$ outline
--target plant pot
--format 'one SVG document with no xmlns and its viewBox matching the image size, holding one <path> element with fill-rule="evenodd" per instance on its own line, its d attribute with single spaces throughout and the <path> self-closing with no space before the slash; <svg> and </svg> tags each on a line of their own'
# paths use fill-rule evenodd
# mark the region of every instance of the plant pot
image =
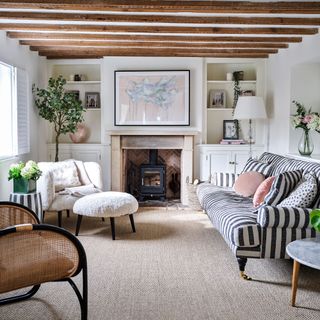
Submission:
<svg viewBox="0 0 320 320">
<path fill-rule="evenodd" d="M 24 178 L 20 178 L 18 179 L 14 179 L 13 182 L 13 192 L 16 193 L 31 193 L 36 191 L 36 181 L 34 180 L 28 180 Z"/>
</svg>

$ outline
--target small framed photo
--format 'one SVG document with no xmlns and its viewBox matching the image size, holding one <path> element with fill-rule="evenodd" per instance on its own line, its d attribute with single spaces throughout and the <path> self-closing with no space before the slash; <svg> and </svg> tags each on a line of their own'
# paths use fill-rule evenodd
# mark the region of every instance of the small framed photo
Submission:
<svg viewBox="0 0 320 320">
<path fill-rule="evenodd" d="M 239 131 L 238 120 L 223 120 L 223 139 L 228 140 L 238 140 L 239 138 Z"/>
<path fill-rule="evenodd" d="M 226 106 L 226 91 L 224 90 L 216 90 L 212 89 L 209 93 L 209 107 L 212 108 L 225 108 Z"/>
<path fill-rule="evenodd" d="M 100 93 L 98 92 L 86 92 L 85 95 L 85 107 L 88 109 L 99 109 L 100 107 Z"/>
<path fill-rule="evenodd" d="M 68 90 L 64 92 L 69 93 L 70 93 L 74 95 L 77 100 L 80 100 L 80 91 L 78 90 Z"/>
</svg>

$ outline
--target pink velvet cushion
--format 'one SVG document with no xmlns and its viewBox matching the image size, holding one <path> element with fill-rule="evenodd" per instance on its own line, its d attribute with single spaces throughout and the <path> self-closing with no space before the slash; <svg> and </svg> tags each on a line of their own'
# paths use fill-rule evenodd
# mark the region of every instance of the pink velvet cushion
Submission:
<svg viewBox="0 0 320 320">
<path fill-rule="evenodd" d="M 247 171 L 249 172 L 242 173 L 236 180 L 233 188 L 236 193 L 242 196 L 247 197 L 252 196 L 255 192 L 260 184 L 264 181 L 265 178 L 264 175 L 255 171 Z"/>
<path fill-rule="evenodd" d="M 254 195 L 253 200 L 253 205 L 254 207 L 258 207 L 260 204 L 264 202 L 264 199 L 265 197 L 269 192 L 271 188 L 273 182 L 275 178 L 275 176 L 271 176 L 263 181 L 258 187 Z"/>
</svg>

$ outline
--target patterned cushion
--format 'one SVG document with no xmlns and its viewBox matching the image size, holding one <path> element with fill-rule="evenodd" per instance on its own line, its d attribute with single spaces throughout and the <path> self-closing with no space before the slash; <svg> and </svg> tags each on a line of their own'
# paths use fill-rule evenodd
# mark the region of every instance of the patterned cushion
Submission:
<svg viewBox="0 0 320 320">
<path fill-rule="evenodd" d="M 255 160 L 251 158 L 249 158 L 246 163 L 242 172 L 242 173 L 250 171 L 255 171 L 261 173 L 266 176 L 269 176 L 272 168 L 272 165 L 266 162 L 258 161 L 260 160 Z"/>
<path fill-rule="evenodd" d="M 306 173 L 300 182 L 295 188 L 289 195 L 289 196 L 280 202 L 278 206 L 289 207 L 294 207 L 309 208 L 312 204 L 317 194 L 318 189 L 315 175 L 312 173 Z"/>
<path fill-rule="evenodd" d="M 268 205 L 275 206 L 285 198 L 288 196 L 288 195 L 295 187 L 302 178 L 303 171 L 301 170 L 296 170 L 294 171 L 289 171 L 282 173 L 277 176 L 276 177 L 271 187 L 270 191 L 266 196 L 264 201 L 264 205 Z"/>
<path fill-rule="evenodd" d="M 214 172 L 210 178 L 210 182 L 213 184 L 217 186 L 224 187 L 231 187 L 234 185 L 236 178 L 240 175 L 238 174 L 222 172 Z"/>
</svg>

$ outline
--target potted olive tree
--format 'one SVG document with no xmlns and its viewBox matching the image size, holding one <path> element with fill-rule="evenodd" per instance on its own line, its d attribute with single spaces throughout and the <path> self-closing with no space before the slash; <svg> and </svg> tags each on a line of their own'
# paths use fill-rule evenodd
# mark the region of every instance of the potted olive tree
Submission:
<svg viewBox="0 0 320 320">
<path fill-rule="evenodd" d="M 77 130 L 77 125 L 83 121 L 83 112 L 85 111 L 80 100 L 76 97 L 74 93 L 66 92 L 64 88 L 66 81 L 61 75 L 57 78 L 50 78 L 48 82 L 48 87 L 45 89 L 33 88 L 33 92 L 35 93 L 35 105 L 38 107 L 40 116 L 52 123 L 55 133 L 55 144 L 56 146 L 55 161 L 59 161 L 59 138 L 61 134 L 73 133 Z"/>
</svg>

